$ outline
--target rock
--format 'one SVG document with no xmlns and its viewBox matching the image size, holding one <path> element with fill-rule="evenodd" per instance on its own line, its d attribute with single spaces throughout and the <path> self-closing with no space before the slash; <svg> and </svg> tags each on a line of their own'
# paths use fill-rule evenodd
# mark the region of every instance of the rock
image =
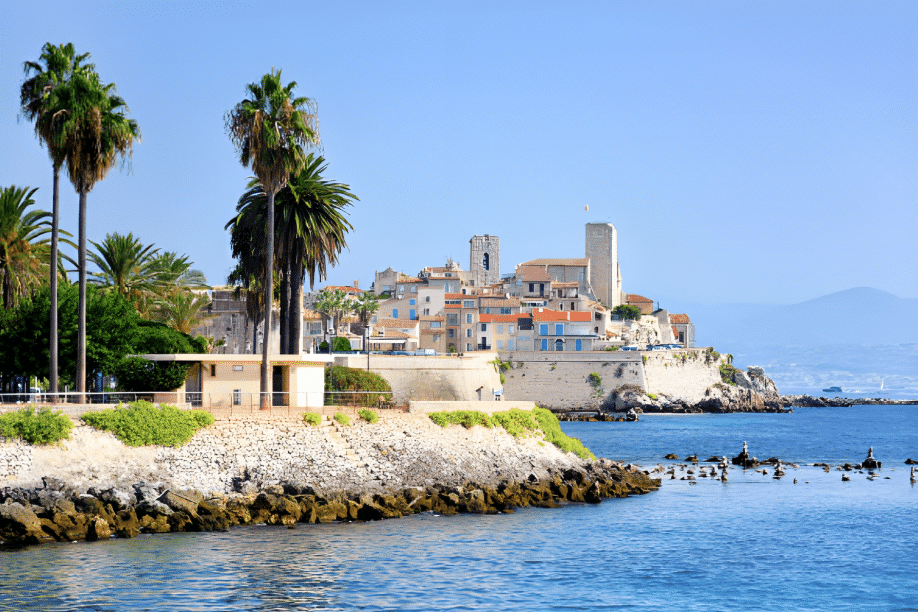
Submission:
<svg viewBox="0 0 918 612">
<path fill-rule="evenodd" d="M 916 461 L 910 458 L 908 458 L 904 463 L 907 465 L 918 465 L 918 461 Z"/>
<path fill-rule="evenodd" d="M 183 511 L 192 516 L 197 514 L 197 509 L 204 496 L 200 492 L 192 490 L 167 490 L 156 500 L 164 504 L 175 511 Z"/>
<path fill-rule="evenodd" d="M 0 505 L 0 541 L 10 544 L 22 545 L 31 544 L 36 544 L 53 541 L 55 539 L 45 532 L 42 526 L 42 520 L 30 509 L 18 503 L 14 502 L 9 504 Z"/>
<path fill-rule="evenodd" d="M 111 529 L 107 521 L 103 517 L 97 517 L 90 519 L 87 530 L 87 535 L 86 539 L 89 541 L 105 540 L 111 536 Z"/>
<path fill-rule="evenodd" d="M 679 457 L 676 455 L 672 453 L 665 455 L 664 459 L 669 460 L 673 460 L 678 461 Z"/>
<path fill-rule="evenodd" d="M 137 503 L 137 499 L 132 490 L 128 491 L 121 489 L 111 488 L 99 492 L 98 497 L 103 503 L 110 504 L 116 512 L 118 511 L 133 507 Z"/>
<path fill-rule="evenodd" d="M 867 457 L 862 464 L 864 469 L 876 469 L 881 468 L 882 463 L 876 460 L 873 455 L 873 449 L 874 448 L 870 447 Z"/>
</svg>

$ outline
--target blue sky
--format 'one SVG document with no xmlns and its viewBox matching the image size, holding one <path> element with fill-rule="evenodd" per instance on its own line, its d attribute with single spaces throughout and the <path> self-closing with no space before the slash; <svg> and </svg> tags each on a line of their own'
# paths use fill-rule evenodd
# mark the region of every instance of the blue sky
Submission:
<svg viewBox="0 0 918 612">
<path fill-rule="evenodd" d="M 512 272 L 515 264 L 538 257 L 582 257 L 585 222 L 612 222 L 619 231 L 619 255 L 626 292 L 645 294 L 678 313 L 682 303 L 758 302 L 791 303 L 858 286 L 871 286 L 904 297 L 918 297 L 918 3 L 912 2 L 426 2 L 258 3 L 228 2 L 132 2 L 4 4 L 0 12 L 0 184 L 38 186 L 37 203 L 50 210 L 51 166 L 27 122 L 16 122 L 23 61 L 37 58 L 44 42 L 73 42 L 79 52 L 90 52 L 102 79 L 116 84 L 143 132 L 128 172 L 115 169 L 89 194 L 88 236 L 97 242 L 108 232 L 133 232 L 145 242 L 187 254 L 215 285 L 233 268 L 225 226 L 248 177 L 224 132 L 223 113 L 245 96 L 244 86 L 275 67 L 298 84 L 297 93 L 317 99 L 329 178 L 349 184 L 361 201 L 351 210 L 349 247 L 324 284 L 371 284 L 374 271 L 391 267 L 410 273 L 452 257 L 467 266 L 471 235 L 489 233 L 501 237 L 501 272 Z M 77 196 L 62 180 L 62 226 L 76 232 Z"/>
</svg>

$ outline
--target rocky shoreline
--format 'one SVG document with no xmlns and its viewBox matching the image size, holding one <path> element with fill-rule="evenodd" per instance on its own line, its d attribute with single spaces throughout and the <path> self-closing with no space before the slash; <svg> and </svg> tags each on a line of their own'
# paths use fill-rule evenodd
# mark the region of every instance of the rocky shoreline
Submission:
<svg viewBox="0 0 918 612">
<path fill-rule="evenodd" d="M 252 416 L 219 420 L 181 447 L 126 447 L 111 434 L 77 424 L 70 439 L 54 447 L 35 447 L 20 442 L 0 440 L 0 541 L 6 547 L 57 541 L 89 541 L 149 533 L 223 530 L 234 526 L 261 523 L 292 526 L 297 523 L 374 520 L 430 511 L 443 514 L 508 512 L 519 506 L 555 507 L 566 502 L 598 503 L 601 499 L 651 492 L 661 484 L 639 469 L 605 460 L 580 459 L 535 436 L 513 437 L 501 428 L 437 426 L 425 415 L 384 411 L 376 424 L 358 421 L 346 426 L 325 419 L 320 427 L 310 426 L 295 418 Z"/>
</svg>

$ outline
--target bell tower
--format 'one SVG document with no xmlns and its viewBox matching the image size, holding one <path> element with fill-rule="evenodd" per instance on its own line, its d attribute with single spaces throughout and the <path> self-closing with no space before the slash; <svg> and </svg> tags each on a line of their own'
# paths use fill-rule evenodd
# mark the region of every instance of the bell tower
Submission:
<svg viewBox="0 0 918 612">
<path fill-rule="evenodd" d="M 470 264 L 469 269 L 473 276 L 476 286 L 491 285 L 500 282 L 500 250 L 498 237 L 485 234 L 473 236 L 470 241 Z"/>
</svg>

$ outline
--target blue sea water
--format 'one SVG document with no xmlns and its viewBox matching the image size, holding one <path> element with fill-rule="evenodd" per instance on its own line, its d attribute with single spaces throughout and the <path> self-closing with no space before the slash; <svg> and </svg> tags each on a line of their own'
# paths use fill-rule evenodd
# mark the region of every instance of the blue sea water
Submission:
<svg viewBox="0 0 918 612">
<path fill-rule="evenodd" d="M 910 483 L 906 457 L 918 458 L 918 406 L 874 406 L 826 409 L 797 409 L 795 413 L 673 416 L 647 415 L 638 423 L 564 423 L 565 431 L 581 439 L 599 455 L 654 466 L 667 453 L 735 456 L 746 439 L 751 454 L 800 464 L 779 481 L 751 470 L 732 469 L 727 483 L 703 477 L 694 482 L 665 479 L 659 492 L 595 505 L 570 504 L 560 509 L 524 509 L 506 515 L 441 517 L 431 514 L 370 523 L 307 525 L 292 529 L 251 525 L 224 533 L 159 535 L 94 543 L 58 544 L 0 553 L 0 610 L 851 610 L 918 611 L 918 488 Z M 855 471 L 845 483 L 839 474 L 803 464 L 860 462 L 871 445 L 884 466 L 874 481 Z"/>
</svg>

